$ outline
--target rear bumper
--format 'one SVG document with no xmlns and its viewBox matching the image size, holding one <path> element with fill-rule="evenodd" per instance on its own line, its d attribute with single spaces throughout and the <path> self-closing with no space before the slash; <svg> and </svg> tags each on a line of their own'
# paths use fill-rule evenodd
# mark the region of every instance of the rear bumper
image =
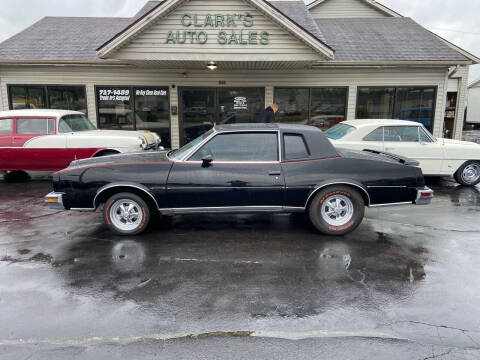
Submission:
<svg viewBox="0 0 480 360">
<path fill-rule="evenodd" d="M 417 190 L 417 195 L 414 204 L 419 205 L 426 205 L 430 204 L 434 196 L 434 192 L 430 188 L 426 187 L 418 189 Z"/>
<path fill-rule="evenodd" d="M 65 208 L 63 204 L 63 195 L 65 194 L 61 193 L 51 192 L 44 197 L 45 201 L 51 209 L 62 210 L 66 209 Z"/>
</svg>

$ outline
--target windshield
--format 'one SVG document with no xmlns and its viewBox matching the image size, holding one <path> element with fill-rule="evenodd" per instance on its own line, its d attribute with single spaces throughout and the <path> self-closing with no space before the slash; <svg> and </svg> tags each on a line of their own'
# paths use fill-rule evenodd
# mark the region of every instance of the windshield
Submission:
<svg viewBox="0 0 480 360">
<path fill-rule="evenodd" d="M 336 140 L 343 138 L 344 136 L 353 131 L 357 129 L 356 128 L 352 126 L 340 123 L 330 128 L 326 131 L 324 133 L 328 138 Z"/>
<path fill-rule="evenodd" d="M 59 134 L 60 133 L 78 132 L 83 131 L 96 130 L 96 127 L 90 122 L 86 116 L 78 114 L 73 115 L 69 115 L 63 116 L 60 120 L 58 127 Z"/>
<path fill-rule="evenodd" d="M 181 148 L 180 149 L 171 151 L 169 154 L 170 157 L 175 160 L 180 160 L 184 156 L 191 150 L 207 138 L 213 133 L 213 129 L 209 131 L 198 137 L 189 143 L 185 145 Z"/>
</svg>

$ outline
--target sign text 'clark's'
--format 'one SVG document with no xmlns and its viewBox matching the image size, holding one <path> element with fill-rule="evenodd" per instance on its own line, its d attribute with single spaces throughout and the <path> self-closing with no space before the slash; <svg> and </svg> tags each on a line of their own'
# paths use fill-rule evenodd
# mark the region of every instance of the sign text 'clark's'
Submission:
<svg viewBox="0 0 480 360">
<path fill-rule="evenodd" d="M 268 45 L 270 34 L 266 31 L 260 31 L 251 29 L 254 25 L 254 16 L 248 13 L 242 14 L 208 14 L 204 15 L 192 14 L 183 14 L 180 20 L 184 30 L 169 31 L 167 35 L 166 44 L 206 44 L 209 40 L 209 36 L 214 36 L 218 44 L 223 45 Z M 213 35 L 211 30 L 217 30 Z"/>
</svg>

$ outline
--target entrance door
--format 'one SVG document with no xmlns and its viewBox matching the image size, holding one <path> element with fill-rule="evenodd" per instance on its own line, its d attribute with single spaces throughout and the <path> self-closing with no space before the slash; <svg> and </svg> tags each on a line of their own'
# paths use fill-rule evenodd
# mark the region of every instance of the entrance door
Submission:
<svg viewBox="0 0 480 360">
<path fill-rule="evenodd" d="M 250 123 L 255 122 L 263 109 L 265 105 L 265 88 L 182 88 L 179 95 L 181 100 L 181 112 L 180 112 L 182 128 L 181 133 L 181 139 L 182 145 L 187 143 L 209 130 L 216 124 Z"/>
<path fill-rule="evenodd" d="M 181 113 L 182 117 L 183 133 L 181 138 L 182 144 L 186 144 L 211 129 L 216 122 L 216 93 L 215 89 L 182 89 L 180 92 L 182 103 Z"/>
</svg>

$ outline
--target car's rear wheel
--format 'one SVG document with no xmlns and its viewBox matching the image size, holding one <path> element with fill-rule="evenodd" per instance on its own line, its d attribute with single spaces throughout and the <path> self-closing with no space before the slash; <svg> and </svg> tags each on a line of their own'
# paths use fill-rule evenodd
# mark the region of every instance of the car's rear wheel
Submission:
<svg viewBox="0 0 480 360">
<path fill-rule="evenodd" d="M 121 235 L 137 235 L 144 231 L 147 227 L 150 220 L 151 212 L 147 203 L 140 196 L 130 193 L 119 193 L 110 197 L 107 201 L 103 211 L 105 221 L 108 227 L 115 232 Z"/>
<path fill-rule="evenodd" d="M 462 185 L 468 186 L 472 186 L 477 185 L 480 181 L 480 162 L 473 161 L 469 161 L 464 164 L 458 169 L 454 175 L 455 180 Z"/>
<path fill-rule="evenodd" d="M 315 195 L 309 207 L 309 216 L 312 223 L 316 229 L 325 234 L 330 235 L 344 235 L 349 233 L 356 229 L 363 220 L 365 208 L 365 203 L 361 195 L 355 190 L 346 186 L 332 186 L 321 190 Z"/>
</svg>

